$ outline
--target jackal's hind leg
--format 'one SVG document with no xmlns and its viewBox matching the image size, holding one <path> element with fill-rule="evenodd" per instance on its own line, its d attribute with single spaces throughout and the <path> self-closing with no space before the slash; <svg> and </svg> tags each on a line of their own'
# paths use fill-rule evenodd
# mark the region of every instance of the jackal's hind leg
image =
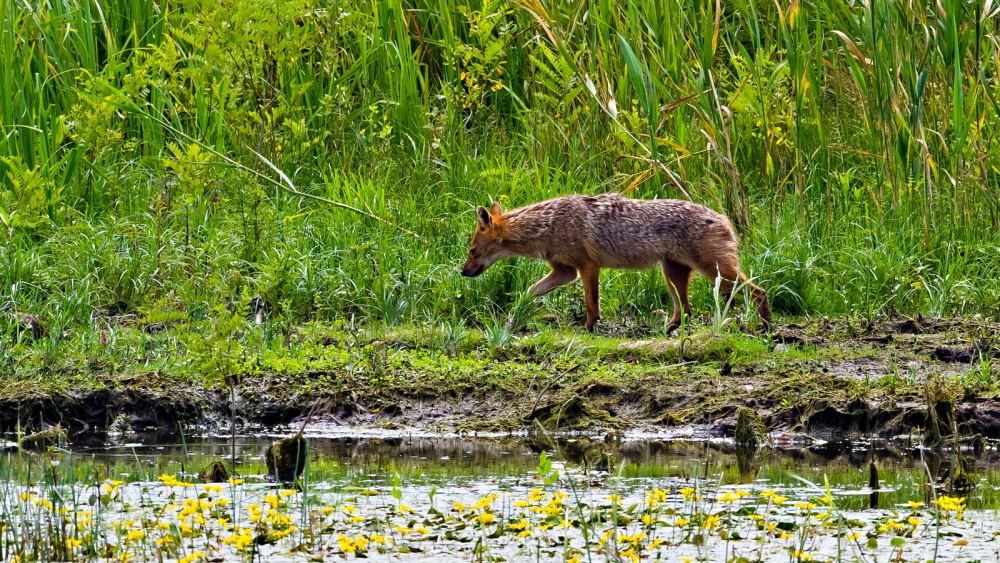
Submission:
<svg viewBox="0 0 1000 563">
<path fill-rule="evenodd" d="M 587 318 L 586 326 L 587 330 L 592 332 L 593 328 L 600 316 L 599 295 L 599 266 L 595 265 L 589 265 L 584 267 L 580 268 L 580 275 L 583 281 Z"/>
<path fill-rule="evenodd" d="M 663 273 L 667 288 L 673 302 L 673 313 L 669 321 L 667 329 L 668 334 L 680 326 L 682 312 L 690 316 L 691 312 L 688 297 L 688 292 L 691 268 L 677 262 L 665 259 L 662 265 Z"/>
</svg>

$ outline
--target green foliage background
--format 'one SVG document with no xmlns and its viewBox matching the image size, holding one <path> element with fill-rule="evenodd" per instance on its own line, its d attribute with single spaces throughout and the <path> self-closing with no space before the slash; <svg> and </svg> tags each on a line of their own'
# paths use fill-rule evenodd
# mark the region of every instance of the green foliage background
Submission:
<svg viewBox="0 0 1000 563">
<path fill-rule="evenodd" d="M 835 0 L 587 0 L 579 2 L 426 0 L 0 0 L 0 303 L 6 304 L 0 330 L 6 345 L 22 340 L 17 314 L 31 311 L 50 329 L 50 347 L 66 334 L 103 329 L 130 317 L 148 325 L 215 318 L 262 295 L 278 323 L 343 320 L 354 323 L 484 326 L 522 304 L 518 295 L 546 270 L 542 264 L 510 260 L 475 281 L 457 275 L 474 222 L 473 207 L 496 199 L 509 208 L 560 194 L 626 190 L 635 197 L 689 197 L 730 214 L 743 236 L 744 267 L 770 294 L 777 314 L 877 316 L 891 310 L 924 315 L 990 314 L 1000 306 L 998 212 L 997 6 L 965 0 L 850 2 Z M 647 327 L 663 322 L 653 312 L 670 306 L 659 273 L 605 272 L 604 318 Z M 580 321 L 579 287 L 549 296 L 535 318 L 552 323 Z M 693 291 L 696 309 L 710 307 L 709 285 L 701 280 Z"/>
</svg>

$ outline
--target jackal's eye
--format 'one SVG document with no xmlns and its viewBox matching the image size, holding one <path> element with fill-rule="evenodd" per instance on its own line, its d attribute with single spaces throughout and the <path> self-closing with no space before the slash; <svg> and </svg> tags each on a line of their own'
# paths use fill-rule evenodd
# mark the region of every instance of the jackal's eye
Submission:
<svg viewBox="0 0 1000 563">
<path fill-rule="evenodd" d="M 476 255 L 477 247 L 473 246 L 474 247 L 470 247 L 470 254 Z"/>
</svg>

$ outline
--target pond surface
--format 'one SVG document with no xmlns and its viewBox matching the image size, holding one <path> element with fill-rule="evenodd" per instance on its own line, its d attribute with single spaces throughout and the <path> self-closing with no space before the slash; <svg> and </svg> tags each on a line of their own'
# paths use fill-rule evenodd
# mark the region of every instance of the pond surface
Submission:
<svg viewBox="0 0 1000 563">
<path fill-rule="evenodd" d="M 347 429 L 331 428 L 309 434 L 309 461 L 301 491 L 266 480 L 262 452 L 279 433 L 236 437 L 235 452 L 240 475 L 218 485 L 198 483 L 197 473 L 213 459 L 230 460 L 234 450 L 229 438 L 206 436 L 164 439 L 133 434 L 112 445 L 97 437 L 77 439 L 64 450 L 40 454 L 7 453 L 0 461 L 0 558 L 28 560 L 303 561 L 366 558 L 391 561 L 687 561 L 997 561 L 1000 453 L 990 444 L 979 454 L 923 451 L 905 440 L 814 444 L 808 447 L 774 448 L 752 455 L 724 441 L 633 435 L 615 437 L 435 436 L 398 431 L 352 436 Z M 975 487 L 956 490 L 956 466 Z M 879 490 L 870 489 L 872 461 L 877 472 Z"/>
</svg>

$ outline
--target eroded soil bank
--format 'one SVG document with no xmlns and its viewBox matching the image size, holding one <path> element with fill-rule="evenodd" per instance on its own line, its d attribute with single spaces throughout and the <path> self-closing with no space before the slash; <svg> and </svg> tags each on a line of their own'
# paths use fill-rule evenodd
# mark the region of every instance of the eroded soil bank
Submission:
<svg viewBox="0 0 1000 563">
<path fill-rule="evenodd" d="M 782 325 L 770 339 L 759 335 L 702 331 L 683 338 L 592 336 L 572 331 L 516 335 L 503 346 L 490 346 L 478 333 L 459 342 L 438 342 L 430 331 L 386 329 L 376 333 L 354 333 L 314 327 L 297 332 L 283 350 L 244 351 L 232 394 L 220 374 L 91 365 L 57 371 L 32 369 L 0 382 L 0 424 L 5 432 L 58 423 L 72 431 L 100 431 L 115 423 L 140 430 L 152 427 L 169 431 L 191 423 L 210 428 L 228 428 L 234 403 L 238 425 L 271 425 L 291 422 L 313 412 L 313 420 L 339 425 L 385 429 L 404 427 L 440 431 L 507 431 L 541 426 L 549 430 L 652 430 L 698 424 L 719 436 L 733 436 L 738 407 L 754 408 L 772 432 L 822 437 L 852 433 L 887 435 L 914 432 L 936 424 L 942 433 L 1000 438 L 1000 405 L 994 360 L 1000 354 L 999 325 L 975 320 L 919 320 L 887 320 L 870 326 L 827 320 Z"/>
</svg>

